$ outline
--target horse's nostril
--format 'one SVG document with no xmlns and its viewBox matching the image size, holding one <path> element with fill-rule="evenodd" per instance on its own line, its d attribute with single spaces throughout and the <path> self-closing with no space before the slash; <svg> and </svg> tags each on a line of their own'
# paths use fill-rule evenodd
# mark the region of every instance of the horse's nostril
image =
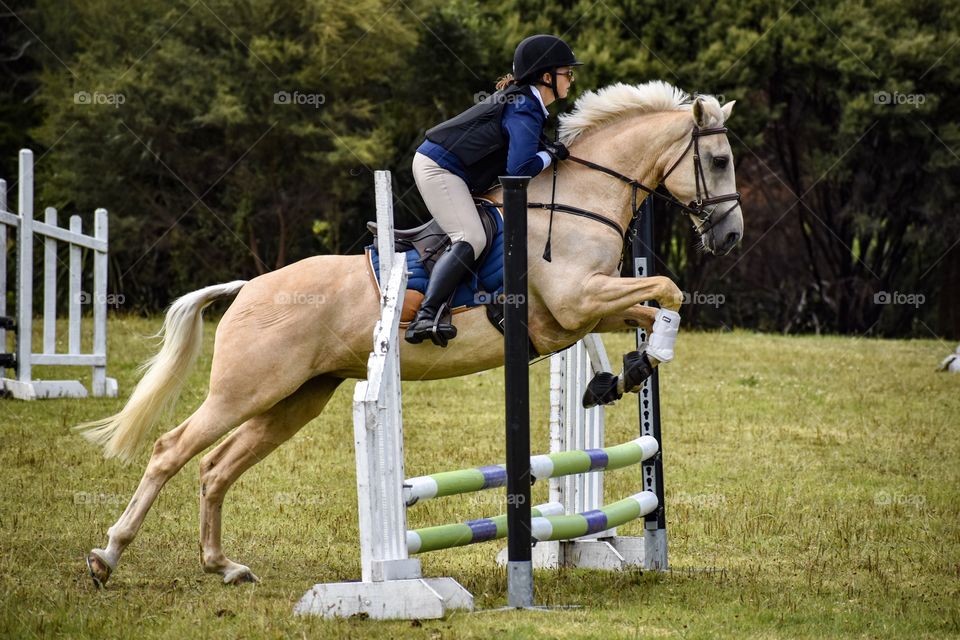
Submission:
<svg viewBox="0 0 960 640">
<path fill-rule="evenodd" d="M 724 245 L 724 249 L 727 250 L 732 249 L 737 243 L 740 239 L 740 234 L 737 232 L 729 232 L 725 238 Z"/>
</svg>

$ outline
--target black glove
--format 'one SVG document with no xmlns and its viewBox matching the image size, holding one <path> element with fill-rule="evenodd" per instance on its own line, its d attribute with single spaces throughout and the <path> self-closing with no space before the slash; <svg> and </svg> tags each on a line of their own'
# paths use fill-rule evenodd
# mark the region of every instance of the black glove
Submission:
<svg viewBox="0 0 960 640">
<path fill-rule="evenodd" d="M 554 161 L 561 161 L 566 159 L 570 156 L 569 151 L 563 143 L 558 141 L 556 142 L 545 142 L 544 144 L 546 152 L 552 157 Z"/>
</svg>

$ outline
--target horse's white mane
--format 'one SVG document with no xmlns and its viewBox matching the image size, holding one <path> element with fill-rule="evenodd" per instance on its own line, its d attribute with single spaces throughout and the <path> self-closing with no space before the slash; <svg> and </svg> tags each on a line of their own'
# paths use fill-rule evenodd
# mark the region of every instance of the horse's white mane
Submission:
<svg viewBox="0 0 960 640">
<path fill-rule="evenodd" d="M 624 115 L 628 111 L 638 109 L 644 112 L 691 110 L 691 97 L 684 91 L 664 81 L 657 80 L 635 85 L 618 83 L 593 91 L 588 91 L 578 98 L 571 113 L 560 116 L 560 140 L 567 146 L 589 129 L 605 124 Z M 702 97 L 712 99 L 710 95 Z"/>
</svg>

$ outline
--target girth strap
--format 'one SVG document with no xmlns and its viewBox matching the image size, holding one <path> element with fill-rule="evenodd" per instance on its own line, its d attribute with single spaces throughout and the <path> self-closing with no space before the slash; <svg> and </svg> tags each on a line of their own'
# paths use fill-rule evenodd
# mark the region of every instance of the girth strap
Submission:
<svg viewBox="0 0 960 640">
<path fill-rule="evenodd" d="M 486 314 L 488 319 L 495 328 L 502 334 L 504 334 L 504 318 L 503 307 L 494 300 L 485 304 Z M 528 361 L 532 361 L 540 356 L 528 331 Z"/>
</svg>

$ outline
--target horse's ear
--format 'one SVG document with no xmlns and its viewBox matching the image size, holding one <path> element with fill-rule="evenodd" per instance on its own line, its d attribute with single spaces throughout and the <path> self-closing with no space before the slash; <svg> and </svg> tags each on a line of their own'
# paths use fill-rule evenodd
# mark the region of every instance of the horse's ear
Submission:
<svg viewBox="0 0 960 640">
<path fill-rule="evenodd" d="M 721 108 L 724 118 L 724 122 L 728 121 L 734 106 L 737 100 L 732 100 L 732 101 L 725 103 Z"/>
<path fill-rule="evenodd" d="M 694 100 L 692 108 L 692 113 L 694 121 L 697 127 L 704 128 L 707 117 L 702 98 L 698 96 Z"/>
</svg>

